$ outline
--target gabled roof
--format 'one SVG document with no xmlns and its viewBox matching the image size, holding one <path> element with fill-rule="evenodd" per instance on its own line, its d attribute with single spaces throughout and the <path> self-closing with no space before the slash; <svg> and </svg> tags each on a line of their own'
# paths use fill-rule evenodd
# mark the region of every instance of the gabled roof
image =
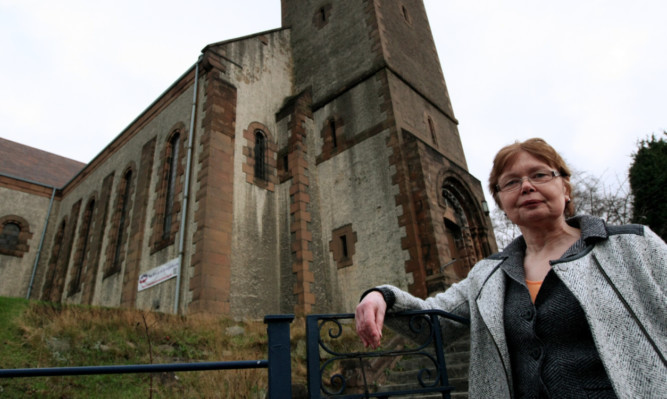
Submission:
<svg viewBox="0 0 667 399">
<path fill-rule="evenodd" d="M 0 138 L 0 173 L 12 177 L 22 179 L 52 187 L 61 188 L 74 177 L 77 173 L 81 171 L 86 164 L 51 153 L 5 139 Z"/>
</svg>

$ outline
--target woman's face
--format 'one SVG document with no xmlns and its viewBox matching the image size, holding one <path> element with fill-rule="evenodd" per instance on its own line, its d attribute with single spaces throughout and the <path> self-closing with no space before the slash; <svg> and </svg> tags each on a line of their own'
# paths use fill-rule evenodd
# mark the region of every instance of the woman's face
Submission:
<svg viewBox="0 0 667 399">
<path fill-rule="evenodd" d="M 554 222 L 563 216 L 566 204 L 569 199 L 569 193 L 561 177 L 555 177 L 550 181 L 540 184 L 533 183 L 527 179 L 523 180 L 518 190 L 508 192 L 502 191 L 498 193 L 502 209 L 513 223 L 519 226 L 536 227 Z M 511 163 L 502 172 L 499 179 L 500 184 L 512 178 L 523 178 L 542 170 L 551 171 L 555 169 L 529 153 L 521 151 Z"/>
</svg>

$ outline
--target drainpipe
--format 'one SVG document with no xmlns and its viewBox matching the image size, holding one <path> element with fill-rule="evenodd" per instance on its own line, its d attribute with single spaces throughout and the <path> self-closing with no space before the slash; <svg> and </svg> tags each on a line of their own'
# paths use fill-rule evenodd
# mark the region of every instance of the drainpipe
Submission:
<svg viewBox="0 0 667 399">
<path fill-rule="evenodd" d="M 174 305 L 173 311 L 175 315 L 179 313 L 179 307 L 181 284 L 181 275 L 183 271 L 183 266 L 185 239 L 185 234 L 189 196 L 190 188 L 189 190 L 190 181 L 192 158 L 196 111 L 198 90 L 199 66 L 202 58 L 201 54 L 194 66 L 195 70 L 194 84 L 191 117 L 187 149 L 187 156 L 184 187 L 184 194 L 179 233 L 178 260 L 178 272 L 176 278 L 176 285 Z"/>
<path fill-rule="evenodd" d="M 46 233 L 54 199 L 56 191 L 56 187 L 52 187 L 52 193 L 50 201 L 49 206 L 45 220 L 44 226 L 40 240 L 33 268 L 29 285 L 27 292 L 26 299 L 30 299 L 30 297 L 40 257 L 42 248 Z"/>
</svg>

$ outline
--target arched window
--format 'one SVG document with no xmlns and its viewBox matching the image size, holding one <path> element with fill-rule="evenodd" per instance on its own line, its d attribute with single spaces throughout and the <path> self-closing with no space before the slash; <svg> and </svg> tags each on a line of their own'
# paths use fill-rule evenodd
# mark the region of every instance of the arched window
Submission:
<svg viewBox="0 0 667 399">
<path fill-rule="evenodd" d="M 287 148 L 283 149 L 279 155 L 275 141 L 268 127 L 258 122 L 252 122 L 243 132 L 243 160 L 242 171 L 246 178 L 246 182 L 266 190 L 273 192 L 278 181 L 285 178 L 287 174 L 284 169 L 286 158 L 284 157 L 287 153 Z M 283 167 L 282 171 L 277 169 L 279 166 Z"/>
<path fill-rule="evenodd" d="M 178 168 L 180 140 L 180 133 L 176 132 L 170 140 L 169 145 L 167 163 L 169 170 L 167 174 L 167 179 L 165 205 L 164 217 L 163 222 L 162 239 L 165 240 L 169 239 L 172 229 L 174 210 L 174 202 L 176 181 L 178 173 Z"/>
<path fill-rule="evenodd" d="M 153 214 L 154 221 L 151 236 L 151 254 L 173 245 L 178 231 L 178 223 L 183 192 L 184 170 L 183 166 L 186 153 L 184 145 L 187 136 L 184 125 L 180 122 L 171 128 L 170 134 L 166 136 L 159 158 L 158 178 L 156 179 Z"/>
<path fill-rule="evenodd" d="M 29 251 L 28 240 L 32 237 L 32 233 L 29 230 L 29 226 L 26 220 L 16 215 L 7 215 L 9 216 L 0 217 L 0 254 L 19 257 L 22 257 L 24 253 Z"/>
<path fill-rule="evenodd" d="M 120 269 L 121 248 L 123 243 L 123 239 L 128 211 L 128 207 L 131 181 L 132 175 L 132 171 L 128 170 L 125 175 L 123 181 L 123 187 L 120 218 L 117 233 L 116 245 L 113 264 L 115 269 Z"/>
<path fill-rule="evenodd" d="M 0 234 L 0 246 L 8 250 L 15 250 L 18 243 L 19 235 L 21 228 L 17 223 L 11 222 L 3 224 L 2 231 Z"/>
<path fill-rule="evenodd" d="M 55 236 L 47 271 L 42 290 L 41 299 L 47 301 L 56 300 L 55 295 L 56 287 L 54 287 L 54 283 L 57 278 L 57 264 L 62 252 L 64 237 L 65 236 L 66 220 L 62 220 Z"/>
<path fill-rule="evenodd" d="M 69 286 L 69 295 L 72 295 L 80 291 L 81 279 L 82 273 L 85 265 L 86 255 L 90 238 L 90 233 L 91 227 L 95 204 L 95 200 L 93 198 L 89 203 L 84 214 L 81 229 L 81 234 L 79 244 L 79 249 L 77 255 L 74 272 L 74 275 Z"/>
<path fill-rule="evenodd" d="M 116 191 L 116 198 L 113 207 L 113 212 L 111 216 L 111 226 L 109 230 L 111 236 L 106 251 L 106 262 L 104 266 L 104 278 L 120 272 L 124 257 L 124 251 L 128 238 L 127 232 L 129 215 L 132 207 L 131 201 L 132 195 L 132 179 L 133 173 L 131 167 L 125 171 Z"/>
<path fill-rule="evenodd" d="M 263 131 L 257 130 L 255 133 L 254 160 L 254 175 L 257 179 L 267 180 L 266 161 L 266 150 L 267 148 L 266 137 Z"/>
</svg>

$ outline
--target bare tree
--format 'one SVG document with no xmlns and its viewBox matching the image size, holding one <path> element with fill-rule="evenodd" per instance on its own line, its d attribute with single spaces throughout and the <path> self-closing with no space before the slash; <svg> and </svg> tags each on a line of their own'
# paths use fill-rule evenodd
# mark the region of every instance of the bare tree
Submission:
<svg viewBox="0 0 667 399">
<path fill-rule="evenodd" d="M 573 196 L 575 207 L 575 214 L 585 214 L 595 216 L 603 219 L 606 223 L 616 225 L 630 223 L 632 215 L 632 196 L 626 179 L 622 181 L 617 178 L 615 186 L 610 186 L 597 177 L 593 176 L 586 172 L 576 172 L 571 179 Z"/>
<path fill-rule="evenodd" d="M 500 208 L 496 207 L 491 211 L 491 218 L 497 243 L 499 250 L 503 250 L 512 240 L 521 234 L 518 226 L 512 223 Z"/>
</svg>

